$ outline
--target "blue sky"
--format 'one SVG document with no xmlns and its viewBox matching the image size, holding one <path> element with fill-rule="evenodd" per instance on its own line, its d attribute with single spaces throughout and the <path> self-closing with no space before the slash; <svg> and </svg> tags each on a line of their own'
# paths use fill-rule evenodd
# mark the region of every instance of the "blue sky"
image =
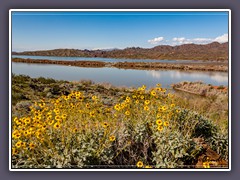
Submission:
<svg viewBox="0 0 240 180">
<path fill-rule="evenodd" d="M 86 49 L 92 50 L 95 49 L 104 49 L 134 47 L 150 48 L 159 45 L 167 44 L 168 45 L 177 45 L 190 43 L 201 44 L 209 43 L 215 41 L 222 43 L 228 41 L 228 12 L 12 12 L 12 50 L 15 51 L 41 50 L 63 48 Z"/>
</svg>

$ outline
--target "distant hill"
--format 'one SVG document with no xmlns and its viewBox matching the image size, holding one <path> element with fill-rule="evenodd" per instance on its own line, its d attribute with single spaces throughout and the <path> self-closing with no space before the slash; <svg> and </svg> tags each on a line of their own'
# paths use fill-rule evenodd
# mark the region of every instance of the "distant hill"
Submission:
<svg viewBox="0 0 240 180">
<path fill-rule="evenodd" d="M 221 44 L 217 42 L 212 43 L 203 45 L 195 44 L 187 44 L 175 46 L 163 45 L 156 46 L 152 48 L 145 48 L 135 47 L 127 48 L 120 50 L 121 49 L 105 50 L 95 50 L 63 49 L 59 49 L 39 51 L 12 52 L 13 55 L 22 55 L 45 56 L 51 56 L 74 57 L 93 57 L 116 58 L 139 59 L 167 59 L 172 60 L 170 59 L 181 60 L 213 60 L 224 61 L 228 60 L 228 43 L 223 43 Z"/>
</svg>

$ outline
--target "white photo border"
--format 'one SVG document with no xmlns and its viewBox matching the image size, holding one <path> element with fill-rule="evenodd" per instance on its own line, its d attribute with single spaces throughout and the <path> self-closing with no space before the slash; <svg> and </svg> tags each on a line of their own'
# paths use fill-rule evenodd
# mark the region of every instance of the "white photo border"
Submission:
<svg viewBox="0 0 240 180">
<path fill-rule="evenodd" d="M 9 12 L 9 171 L 231 171 L 231 9 L 10 9 Z M 229 61 L 228 66 L 228 97 L 229 101 L 228 112 L 229 110 L 228 119 L 228 130 L 229 150 L 228 169 L 220 169 L 222 168 L 216 169 L 160 169 L 124 169 L 126 168 L 120 169 L 103 169 L 99 168 L 95 169 L 63 169 L 65 168 L 57 169 L 18 169 L 12 168 L 12 152 L 11 154 L 12 146 L 12 116 L 12 60 L 11 56 L 12 52 L 12 12 L 30 12 L 36 12 L 111 12 L 109 11 L 116 12 L 192 12 L 228 12 L 228 45 L 229 43 L 228 57 Z"/>
</svg>

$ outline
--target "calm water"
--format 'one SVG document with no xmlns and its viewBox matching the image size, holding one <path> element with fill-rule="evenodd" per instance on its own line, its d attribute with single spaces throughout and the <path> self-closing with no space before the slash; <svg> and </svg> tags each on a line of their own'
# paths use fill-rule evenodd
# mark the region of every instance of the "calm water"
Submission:
<svg viewBox="0 0 240 180">
<path fill-rule="evenodd" d="M 105 82 L 110 83 L 116 86 L 138 87 L 144 84 L 149 87 L 154 86 L 158 83 L 161 83 L 163 87 L 170 87 L 171 84 L 183 81 L 198 81 L 200 80 L 206 83 L 216 85 L 228 85 L 228 73 L 224 72 L 187 72 L 175 70 L 128 70 L 113 68 L 106 68 L 108 67 L 100 68 L 89 68 L 68 66 L 56 65 L 33 64 L 19 63 L 12 63 L 12 73 L 17 74 L 23 74 L 28 75 L 31 77 L 43 77 L 56 79 L 60 80 L 77 81 L 84 79 L 87 80 L 91 80 L 97 83 L 101 83 Z"/>
<path fill-rule="evenodd" d="M 155 62 L 172 63 L 203 63 L 203 61 L 185 60 L 162 60 L 144 59 L 122 59 L 108 58 L 90 57 L 92 58 L 86 57 L 66 57 L 48 56 L 34 56 L 16 55 L 12 55 L 13 58 L 19 58 L 28 59 L 26 58 L 33 59 L 40 59 L 55 60 L 59 60 L 72 61 L 76 60 L 81 61 L 94 61 L 111 62 Z M 204 63 L 206 63 L 205 61 Z"/>
</svg>

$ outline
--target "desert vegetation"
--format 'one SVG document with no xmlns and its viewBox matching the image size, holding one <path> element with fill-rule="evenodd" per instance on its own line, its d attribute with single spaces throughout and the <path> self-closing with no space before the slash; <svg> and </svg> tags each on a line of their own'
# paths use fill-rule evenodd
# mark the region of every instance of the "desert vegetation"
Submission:
<svg viewBox="0 0 240 180">
<path fill-rule="evenodd" d="M 224 86 L 214 86 L 210 84 L 206 84 L 200 81 L 196 82 L 190 82 L 184 81 L 186 82 L 182 82 L 175 84 L 171 85 L 175 91 L 175 96 L 176 104 L 177 104 L 184 108 L 189 109 L 196 111 L 201 114 L 210 119 L 222 130 L 224 134 L 227 133 L 229 125 L 228 123 L 229 117 L 228 118 L 229 111 L 228 100 L 229 102 L 228 91 L 228 87 Z"/>
<path fill-rule="evenodd" d="M 71 82 L 42 78 L 32 78 L 21 75 L 12 75 L 12 168 L 19 168 L 228 168 L 228 132 L 222 128 L 211 117 L 207 117 L 204 113 L 198 112 L 199 108 L 193 109 L 189 108 L 178 98 L 177 94 L 171 92 L 167 89 L 162 88 L 160 84 L 149 88 L 144 85 L 138 88 L 118 88 L 108 84 L 96 84 L 90 81 Z"/>
</svg>

